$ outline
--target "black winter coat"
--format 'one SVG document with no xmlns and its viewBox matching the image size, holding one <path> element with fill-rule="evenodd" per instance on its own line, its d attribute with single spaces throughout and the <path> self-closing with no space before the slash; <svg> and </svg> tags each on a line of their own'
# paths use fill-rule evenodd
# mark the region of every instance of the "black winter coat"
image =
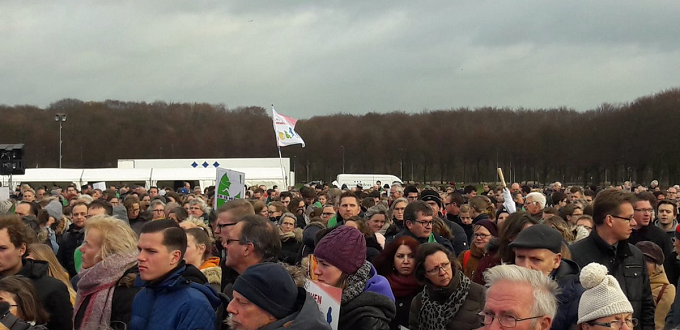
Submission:
<svg viewBox="0 0 680 330">
<path fill-rule="evenodd" d="M 672 270 L 675 266 L 675 258 L 670 257 L 674 250 L 671 239 L 664 230 L 661 229 L 650 223 L 648 226 L 641 227 L 639 230 L 634 230 L 629 239 L 628 238 L 628 243 L 634 245 L 641 241 L 650 241 L 658 245 L 663 251 L 665 258 L 663 264 L 665 270 L 671 269 L 670 275 L 675 278 L 677 278 L 676 273 Z M 675 283 L 674 281 L 669 283 Z"/>
<path fill-rule="evenodd" d="M 74 256 L 75 250 L 83 243 L 84 237 L 84 228 L 79 228 L 72 224 L 66 233 L 62 236 L 60 241 L 58 242 L 59 246 L 59 250 L 57 256 L 59 262 L 67 271 L 72 279 L 77 274 L 75 267 Z"/>
<path fill-rule="evenodd" d="M 409 324 L 409 317 L 410 307 L 412 302 L 416 295 L 420 294 L 420 291 L 415 291 L 411 294 L 406 296 L 398 297 L 395 296 L 396 315 L 390 323 L 390 330 L 400 330 L 399 327 L 401 325 L 405 327 Z"/>
<path fill-rule="evenodd" d="M 110 325 L 113 330 L 124 330 L 129 328 L 132 309 L 132 303 L 136 294 L 141 290 L 141 287 L 134 287 L 135 280 L 139 274 L 139 270 L 136 264 L 124 273 L 117 283 L 113 293 Z M 86 297 L 81 305 L 81 309 L 75 312 L 74 325 L 74 329 L 80 328 L 92 295 Z"/>
<path fill-rule="evenodd" d="M 578 308 L 581 295 L 585 290 L 580 283 L 579 276 L 580 269 L 578 265 L 571 260 L 566 259 L 562 259 L 560 265 L 550 276 L 557 282 L 561 292 L 557 297 L 559 305 L 554 319 L 551 326 L 551 330 L 570 330 L 574 328 L 578 319 Z"/>
<path fill-rule="evenodd" d="M 395 316 L 395 303 L 388 297 L 382 294 L 368 291 L 364 291 L 360 295 L 345 303 L 341 304 L 338 327 L 338 330 L 389 330 L 389 323 Z"/>
<path fill-rule="evenodd" d="M 454 252 L 456 256 L 462 252 L 469 249 L 468 238 L 466 232 L 464 228 L 458 224 L 449 220 L 444 217 L 440 217 L 449 228 L 453 234 L 453 238 L 451 242 Z"/>
<path fill-rule="evenodd" d="M 73 307 L 71 304 L 67 286 L 60 281 L 48 275 L 49 266 L 46 262 L 28 259 L 23 259 L 23 268 L 15 275 L 20 275 L 30 279 L 34 286 L 43 308 L 49 313 L 50 318 L 46 325 L 49 330 L 73 330 L 72 318 L 73 314 Z"/>
<path fill-rule="evenodd" d="M 634 330 L 655 330 L 654 318 L 655 314 L 655 306 L 652 296 L 649 278 L 643 254 L 639 249 L 625 240 L 617 242 L 619 246 L 615 249 L 601 238 L 595 228 L 588 237 L 577 242 L 570 246 L 572 258 L 581 268 L 592 262 L 596 262 L 606 266 L 610 274 L 616 278 L 626 296 L 634 308 L 633 317 L 638 319 L 639 323 Z"/>
</svg>

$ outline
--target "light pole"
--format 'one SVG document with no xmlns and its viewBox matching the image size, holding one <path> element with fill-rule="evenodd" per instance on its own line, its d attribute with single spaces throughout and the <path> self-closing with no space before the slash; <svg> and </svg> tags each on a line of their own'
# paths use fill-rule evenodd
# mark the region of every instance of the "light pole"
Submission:
<svg viewBox="0 0 680 330">
<path fill-rule="evenodd" d="M 341 145 L 342 153 L 342 172 L 344 175 L 345 171 L 345 149 L 344 145 Z"/>
<path fill-rule="evenodd" d="M 55 122 L 59 122 L 59 168 L 62 168 L 62 123 L 67 121 L 67 115 L 63 113 L 57 113 L 54 118 L 55 118 Z"/>
</svg>

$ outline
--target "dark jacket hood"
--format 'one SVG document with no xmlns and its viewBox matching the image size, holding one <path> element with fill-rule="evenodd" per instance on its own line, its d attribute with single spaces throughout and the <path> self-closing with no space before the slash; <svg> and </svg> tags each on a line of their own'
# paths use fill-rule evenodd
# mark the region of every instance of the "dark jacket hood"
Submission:
<svg viewBox="0 0 680 330">
<path fill-rule="evenodd" d="M 22 259 L 23 266 L 21 270 L 16 275 L 21 275 L 30 279 L 38 279 L 49 275 L 49 266 L 47 262 L 43 261 L 36 260 L 30 259 Z"/>
<path fill-rule="evenodd" d="M 568 259 L 562 259 L 560 265 L 551 275 L 555 280 L 559 280 L 567 276 L 572 275 L 578 277 L 580 271 L 580 267 L 573 261 Z"/>
<path fill-rule="evenodd" d="M 326 315 L 320 313 L 318 305 L 312 297 L 304 289 L 300 289 L 298 296 L 298 299 L 303 301 L 298 311 L 286 317 L 261 328 L 259 330 L 290 329 L 311 329 L 330 330 L 331 328 L 325 319 Z"/>
</svg>

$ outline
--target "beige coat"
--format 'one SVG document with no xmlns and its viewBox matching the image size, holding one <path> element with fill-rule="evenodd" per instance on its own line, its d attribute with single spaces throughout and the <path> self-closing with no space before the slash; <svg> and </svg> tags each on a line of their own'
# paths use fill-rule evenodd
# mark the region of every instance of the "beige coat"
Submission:
<svg viewBox="0 0 680 330">
<path fill-rule="evenodd" d="M 662 266 L 660 271 L 650 274 L 650 284 L 654 301 L 656 305 L 655 310 L 655 330 L 663 330 L 665 323 L 666 316 L 670 310 L 671 306 L 675 299 L 676 290 L 674 285 L 670 284 L 665 273 Z M 656 304 L 660 292 L 664 284 L 667 285 L 660 300 Z"/>
</svg>

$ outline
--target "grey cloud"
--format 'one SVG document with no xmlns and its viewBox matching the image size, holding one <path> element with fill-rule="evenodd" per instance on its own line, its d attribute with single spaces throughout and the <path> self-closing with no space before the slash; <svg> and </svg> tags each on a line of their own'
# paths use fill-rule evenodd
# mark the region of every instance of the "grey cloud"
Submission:
<svg viewBox="0 0 680 330">
<path fill-rule="evenodd" d="M 566 106 L 581 110 L 593 108 L 604 102 L 623 102 L 673 86 L 680 71 L 676 19 L 680 6 L 662 2 L 576 1 L 462 1 L 440 2 L 288 1 L 227 2 L 207 1 L 125 1 L 111 2 L 62 2 L 0 1 L 0 32 L 4 36 L 0 56 L 0 103 L 45 105 L 66 97 L 94 100 L 105 99 L 226 103 L 229 107 L 277 104 L 278 111 L 299 118 L 338 112 L 364 113 L 368 111 L 414 111 L 465 106 L 553 107 Z"/>
</svg>

